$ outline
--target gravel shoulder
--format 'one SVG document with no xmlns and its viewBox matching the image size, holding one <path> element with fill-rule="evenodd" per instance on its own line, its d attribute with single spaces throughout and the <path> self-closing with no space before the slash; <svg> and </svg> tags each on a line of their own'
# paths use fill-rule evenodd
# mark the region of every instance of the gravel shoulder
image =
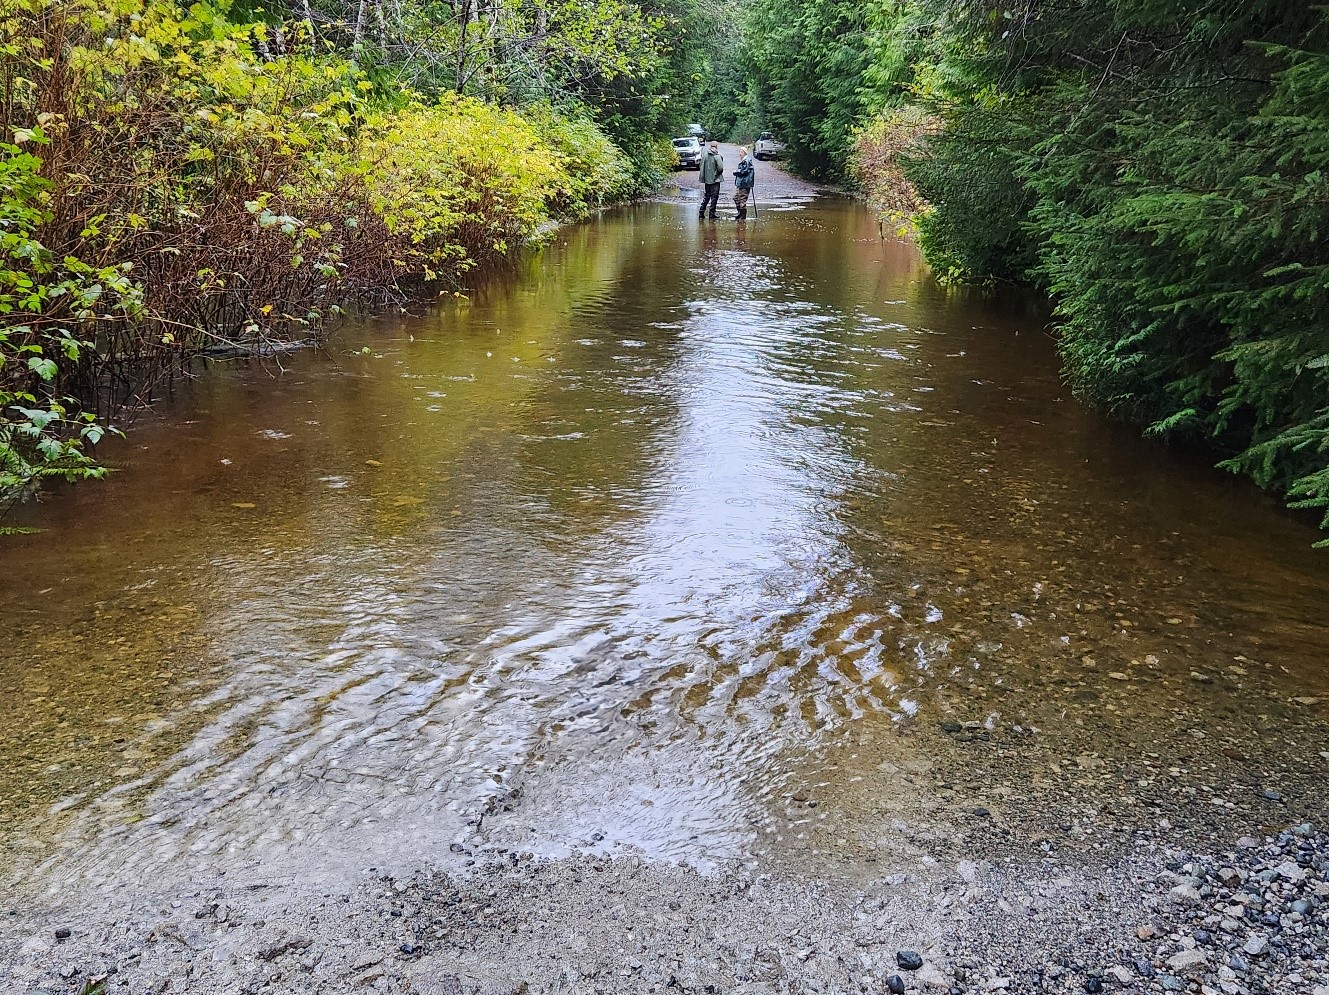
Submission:
<svg viewBox="0 0 1329 995">
<path fill-rule="evenodd" d="M 297 881 L 221 875 L 206 884 L 94 906 L 10 909 L 0 930 L 0 956 L 16 992 L 341 993 L 359 991 L 483 995 L 535 992 L 825 993 L 836 992 L 1074 992 L 1329 993 L 1329 838 L 1307 824 L 1259 839 L 1247 838 L 1207 855 L 1150 846 L 1112 859 L 1088 859 L 1084 854 L 943 863 L 931 858 L 889 868 L 854 862 L 813 862 L 799 875 L 777 864 L 738 863 L 706 876 L 682 866 L 589 852 L 553 860 L 479 842 L 455 848 L 438 866 L 401 879 L 366 867 L 361 883 L 343 892 L 312 893 Z"/>
</svg>

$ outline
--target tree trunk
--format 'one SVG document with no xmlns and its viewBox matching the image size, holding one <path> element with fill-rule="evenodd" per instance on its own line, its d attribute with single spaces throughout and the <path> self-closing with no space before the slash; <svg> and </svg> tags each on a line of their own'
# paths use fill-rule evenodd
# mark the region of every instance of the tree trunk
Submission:
<svg viewBox="0 0 1329 995">
<path fill-rule="evenodd" d="M 466 75 L 466 53 L 468 38 L 468 32 L 472 16 L 472 0 L 462 0 L 458 15 L 459 33 L 455 71 L 455 90 L 460 93 L 464 90 Z"/>
<path fill-rule="evenodd" d="M 364 27 L 366 12 L 367 0 L 359 0 L 357 13 L 354 28 L 352 44 L 352 51 L 356 56 L 360 52 L 362 44 Z"/>
</svg>

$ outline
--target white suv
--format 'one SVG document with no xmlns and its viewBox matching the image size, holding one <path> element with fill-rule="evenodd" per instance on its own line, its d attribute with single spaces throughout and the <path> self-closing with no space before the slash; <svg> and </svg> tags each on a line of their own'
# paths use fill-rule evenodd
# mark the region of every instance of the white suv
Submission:
<svg viewBox="0 0 1329 995">
<path fill-rule="evenodd" d="M 785 144 L 775 138 L 771 132 L 762 132 L 759 137 L 754 148 L 754 155 L 756 159 L 763 160 L 782 157 L 785 150 Z"/>
</svg>

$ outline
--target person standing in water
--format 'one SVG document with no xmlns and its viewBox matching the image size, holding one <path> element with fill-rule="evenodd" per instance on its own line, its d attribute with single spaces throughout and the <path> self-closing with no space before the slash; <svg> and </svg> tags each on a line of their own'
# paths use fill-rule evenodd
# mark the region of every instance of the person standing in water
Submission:
<svg viewBox="0 0 1329 995">
<path fill-rule="evenodd" d="M 698 218 L 705 218 L 709 204 L 709 217 L 713 220 L 717 219 L 718 202 L 722 178 L 724 173 L 724 161 L 718 150 L 718 143 L 711 140 L 701 162 L 699 178 L 704 187 L 704 194 Z"/>
<path fill-rule="evenodd" d="M 734 171 L 734 189 L 733 199 L 737 212 L 737 220 L 741 221 L 747 219 L 747 205 L 750 194 L 755 184 L 755 164 L 746 146 L 741 146 L 740 151 L 740 160 Z"/>
</svg>

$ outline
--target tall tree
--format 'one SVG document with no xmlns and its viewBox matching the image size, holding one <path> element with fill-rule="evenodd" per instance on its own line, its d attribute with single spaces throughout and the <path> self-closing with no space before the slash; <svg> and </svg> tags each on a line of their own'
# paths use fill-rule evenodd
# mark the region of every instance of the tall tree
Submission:
<svg viewBox="0 0 1329 995">
<path fill-rule="evenodd" d="M 855 132 L 865 118 L 899 96 L 901 87 L 910 77 L 921 28 L 915 3 L 897 0 L 871 4 L 865 0 L 756 0 L 746 21 L 747 45 L 761 109 L 766 125 L 780 132 L 790 149 L 795 167 L 814 176 L 838 178 L 846 165 Z"/>
</svg>

